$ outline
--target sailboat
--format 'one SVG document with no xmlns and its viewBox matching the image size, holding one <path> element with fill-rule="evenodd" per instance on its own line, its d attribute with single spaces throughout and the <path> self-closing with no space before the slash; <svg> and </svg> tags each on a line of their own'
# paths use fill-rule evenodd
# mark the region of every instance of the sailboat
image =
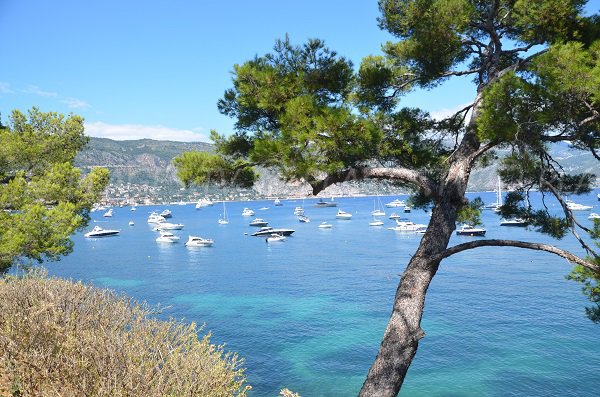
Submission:
<svg viewBox="0 0 600 397">
<path fill-rule="evenodd" d="M 372 216 L 385 216 L 385 211 L 383 211 L 383 206 L 379 197 L 378 195 L 376 199 L 374 199 L 374 209 L 371 213 Z"/>
<path fill-rule="evenodd" d="M 225 225 L 229 223 L 227 215 L 226 207 L 225 206 L 225 202 L 223 202 L 223 214 L 221 218 L 219 218 L 218 223 L 222 225 Z"/>
<path fill-rule="evenodd" d="M 494 212 L 498 212 L 500 211 L 500 207 L 503 205 L 502 201 L 501 180 L 499 176 L 498 177 L 498 186 L 496 194 L 496 202 L 494 203 L 488 204 L 483 207 L 483 209 L 490 209 L 494 211 Z"/>
</svg>

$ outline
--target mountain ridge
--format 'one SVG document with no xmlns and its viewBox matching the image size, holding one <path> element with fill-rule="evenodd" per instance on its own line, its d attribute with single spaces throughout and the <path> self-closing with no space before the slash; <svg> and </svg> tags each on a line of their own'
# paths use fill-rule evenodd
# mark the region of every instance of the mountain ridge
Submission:
<svg viewBox="0 0 600 397">
<path fill-rule="evenodd" d="M 171 192 L 181 192 L 183 186 L 176 176 L 176 170 L 172 163 L 173 158 L 185 151 L 195 150 L 213 152 L 214 148 L 213 144 L 201 142 L 183 142 L 146 139 L 132 140 L 116 140 L 92 137 L 87 147 L 79 153 L 76 159 L 76 165 L 84 170 L 97 166 L 107 167 L 111 173 L 111 184 L 116 185 L 135 184 L 161 188 Z M 261 176 L 251 193 L 247 191 L 243 194 L 267 197 L 285 195 L 306 196 L 310 190 L 308 185 L 297 182 L 284 182 L 272 171 L 260 169 Z M 597 162 L 591 154 L 573 149 L 566 145 L 557 145 L 553 153 L 554 158 L 561 159 L 566 171 L 572 173 L 588 172 L 597 174 L 596 186 L 600 186 L 600 170 Z M 396 184 L 385 181 L 363 181 L 359 183 L 353 182 L 328 188 L 322 195 L 385 194 L 406 193 L 406 189 Z M 473 169 L 468 191 L 490 191 L 496 189 L 497 181 L 496 174 L 497 164 L 493 164 L 488 167 Z M 235 189 L 220 187 L 200 189 L 207 193 L 222 191 L 232 194 Z M 198 191 L 197 187 L 190 191 Z"/>
</svg>

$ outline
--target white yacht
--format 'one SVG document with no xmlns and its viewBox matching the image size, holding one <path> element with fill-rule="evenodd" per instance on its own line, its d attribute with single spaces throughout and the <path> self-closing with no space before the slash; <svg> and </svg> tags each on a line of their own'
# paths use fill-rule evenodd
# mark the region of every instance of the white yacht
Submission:
<svg viewBox="0 0 600 397">
<path fill-rule="evenodd" d="M 281 234 L 274 233 L 265 239 L 267 243 L 280 242 L 281 242 L 285 241 L 286 237 L 285 236 Z"/>
<path fill-rule="evenodd" d="M 399 199 L 396 199 L 391 202 L 385 204 L 386 207 L 390 208 L 394 208 L 403 207 L 406 205 L 404 201 Z"/>
<path fill-rule="evenodd" d="M 303 207 L 298 206 L 296 207 L 295 207 L 294 211 L 294 215 L 302 215 L 304 214 L 304 210 Z"/>
<path fill-rule="evenodd" d="M 185 244 L 185 246 L 192 247 L 209 247 L 213 245 L 215 240 L 211 239 L 207 239 L 197 236 L 193 236 L 189 235 L 188 240 Z"/>
<path fill-rule="evenodd" d="M 180 230 L 184 228 L 184 224 L 176 223 L 164 222 L 160 222 L 162 223 L 158 223 L 157 228 L 159 230 Z"/>
<path fill-rule="evenodd" d="M 152 212 L 149 216 L 147 222 L 150 223 L 162 223 L 166 221 L 166 219 L 162 216 L 155 212 Z"/>
<path fill-rule="evenodd" d="M 255 214 L 256 213 L 252 210 L 248 208 L 244 208 L 242 212 L 242 216 L 254 216 Z"/>
<path fill-rule="evenodd" d="M 384 224 L 384 222 L 378 219 L 375 219 L 369 223 L 369 226 L 383 226 Z"/>
<path fill-rule="evenodd" d="M 249 225 L 250 226 L 263 227 L 268 225 L 268 221 L 267 221 L 262 218 L 256 218 L 250 222 Z"/>
<path fill-rule="evenodd" d="M 336 215 L 337 220 L 338 219 L 349 220 L 352 218 L 352 214 L 351 214 L 340 209 L 339 209 Z"/>
<path fill-rule="evenodd" d="M 172 217 L 172 213 L 169 209 L 165 209 L 160 213 L 160 217 L 161 216 L 166 219 L 166 218 L 170 218 Z"/>
<path fill-rule="evenodd" d="M 283 204 L 277 197 L 274 201 L 274 205 L 277 206 L 282 206 Z"/>
<path fill-rule="evenodd" d="M 460 229 L 459 228 L 456 232 L 457 235 L 470 236 L 485 236 L 486 230 L 486 229 L 481 228 L 477 228 L 467 224 L 463 224 Z"/>
<path fill-rule="evenodd" d="M 112 217 L 113 215 L 113 211 L 111 207 L 108 211 L 103 214 L 103 217 Z"/>
<path fill-rule="evenodd" d="M 525 227 L 528 226 L 528 222 L 525 220 L 521 218 L 511 218 L 509 219 L 502 219 L 500 222 L 500 226 Z"/>
<path fill-rule="evenodd" d="M 593 212 L 588 216 L 588 219 L 600 219 L 600 214 Z"/>
<path fill-rule="evenodd" d="M 298 215 L 298 218 L 299 222 L 306 223 L 310 222 L 310 218 L 308 216 L 304 215 Z"/>
<path fill-rule="evenodd" d="M 179 241 L 180 237 L 177 236 L 170 232 L 166 231 L 161 231 L 160 236 L 155 240 L 158 242 L 171 243 L 175 243 Z"/>
<path fill-rule="evenodd" d="M 324 229 L 328 229 L 332 228 L 332 225 L 330 223 L 323 221 L 325 222 L 320 223 L 318 227 Z"/>
<path fill-rule="evenodd" d="M 407 219 L 401 219 L 403 218 L 399 219 L 396 219 L 396 226 L 388 229 L 391 230 L 402 232 L 415 232 L 420 229 L 426 228 L 428 226 L 424 224 L 417 224 Z"/>
<path fill-rule="evenodd" d="M 401 216 L 395 212 L 394 212 L 389 216 L 389 220 L 390 219 L 396 220 L 401 218 Z"/>
<path fill-rule="evenodd" d="M 121 231 L 117 230 L 104 229 L 99 226 L 95 226 L 92 230 L 84 234 L 85 237 L 91 237 L 89 238 L 100 237 L 104 237 L 115 236 L 119 234 L 120 232 Z"/>
<path fill-rule="evenodd" d="M 210 200 L 205 198 L 199 200 L 196 205 L 196 209 L 200 209 L 201 208 L 211 206 L 215 204 Z"/>
<path fill-rule="evenodd" d="M 590 210 L 594 207 L 592 206 L 585 205 L 577 203 L 576 203 L 566 198 L 565 203 L 568 209 L 572 211 L 585 211 Z"/>
</svg>

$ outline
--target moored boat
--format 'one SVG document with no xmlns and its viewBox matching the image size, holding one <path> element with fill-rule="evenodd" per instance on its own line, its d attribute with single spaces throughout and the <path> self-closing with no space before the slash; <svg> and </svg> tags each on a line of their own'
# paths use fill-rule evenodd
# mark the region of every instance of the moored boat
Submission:
<svg viewBox="0 0 600 397">
<path fill-rule="evenodd" d="M 185 244 L 185 246 L 192 247 L 210 247 L 214 244 L 214 240 L 212 239 L 208 239 L 197 236 L 193 236 L 189 235 L 188 240 Z"/>
<path fill-rule="evenodd" d="M 95 226 L 92 230 L 84 234 L 85 237 L 95 238 L 96 237 L 104 237 L 115 236 L 119 234 L 121 232 L 118 230 L 104 229 L 99 226 Z"/>
<path fill-rule="evenodd" d="M 477 228 L 473 226 L 467 224 L 463 224 L 460 229 L 459 228 L 456 232 L 457 235 L 468 236 L 485 236 L 486 230 L 486 229 L 481 228 Z"/>
</svg>

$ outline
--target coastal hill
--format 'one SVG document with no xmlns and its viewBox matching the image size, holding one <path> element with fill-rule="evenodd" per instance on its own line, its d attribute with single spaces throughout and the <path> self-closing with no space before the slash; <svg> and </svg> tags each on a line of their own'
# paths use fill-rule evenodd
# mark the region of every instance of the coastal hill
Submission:
<svg viewBox="0 0 600 397">
<path fill-rule="evenodd" d="M 111 173 L 111 183 L 116 186 L 132 184 L 159 187 L 168 192 L 181 192 L 182 184 L 177 180 L 175 168 L 172 164 L 172 159 L 184 151 L 198 150 L 203 151 L 213 151 L 213 145 L 209 143 L 193 142 L 158 141 L 149 139 L 120 141 L 103 138 L 92 138 L 86 149 L 79 153 L 76 159 L 77 166 L 85 170 L 95 166 L 107 167 Z M 310 190 L 308 186 L 297 183 L 284 183 L 275 174 L 266 170 L 260 170 L 261 177 L 253 190 L 246 193 L 246 197 L 257 196 L 269 197 L 273 196 L 307 195 Z M 597 163 L 591 154 L 575 150 L 566 145 L 555 147 L 553 155 L 565 165 L 565 169 L 571 173 L 591 172 L 600 177 L 600 172 L 597 168 Z M 406 190 L 389 182 L 364 181 L 360 183 L 350 183 L 340 186 L 331 186 L 322 195 L 377 194 L 396 194 Z M 490 191 L 497 188 L 496 165 L 493 164 L 485 168 L 474 170 L 469 185 L 469 191 Z M 208 195 L 216 190 L 223 191 L 223 188 L 203 188 Z M 597 178 L 597 186 L 600 186 L 600 178 Z"/>
</svg>

